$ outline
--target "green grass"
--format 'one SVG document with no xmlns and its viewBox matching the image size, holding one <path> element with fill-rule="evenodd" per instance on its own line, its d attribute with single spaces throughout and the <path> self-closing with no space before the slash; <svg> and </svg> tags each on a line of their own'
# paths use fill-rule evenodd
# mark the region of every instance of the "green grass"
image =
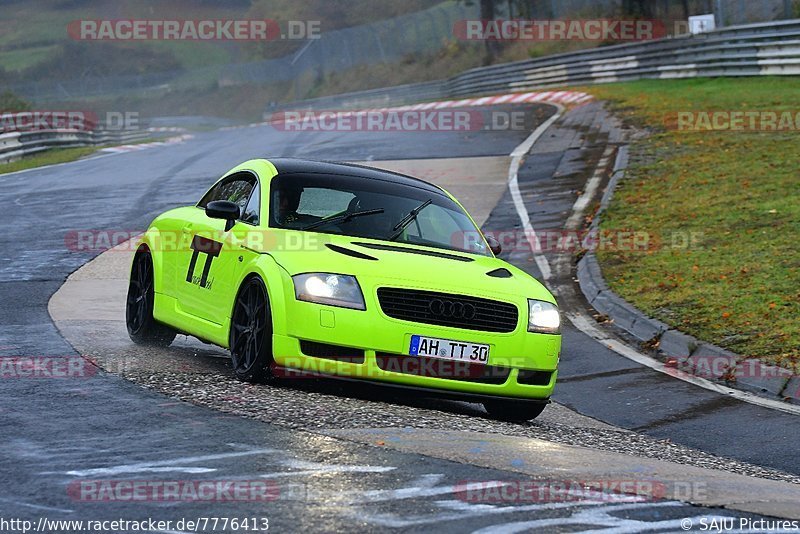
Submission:
<svg viewBox="0 0 800 534">
<path fill-rule="evenodd" d="M 57 51 L 57 46 L 53 45 L 49 46 L 42 46 L 4 52 L 0 52 L 0 64 L 6 71 L 20 71 L 33 66 L 43 61 L 52 55 Z"/>
<path fill-rule="evenodd" d="M 598 255 L 605 278 L 613 290 L 645 312 L 681 330 L 744 355 L 800 369 L 800 175 L 800 132 L 687 132 L 668 127 L 677 111 L 800 111 L 800 78 L 787 78 L 707 79 L 664 81 L 645 81 L 588 88 L 597 98 L 610 100 L 616 112 L 635 124 L 652 128 L 651 135 L 632 146 L 630 167 L 602 221 L 603 231 L 647 231 L 652 237 L 647 252 L 600 250 Z M 688 236 L 694 233 L 697 240 L 695 246 L 673 247 L 672 236 Z"/>
<path fill-rule="evenodd" d="M 0 174 L 4 174 L 33 168 L 56 164 L 74 161 L 94 153 L 102 147 L 75 147 L 77 148 L 53 149 L 12 162 L 8 163 L 0 163 Z"/>
</svg>

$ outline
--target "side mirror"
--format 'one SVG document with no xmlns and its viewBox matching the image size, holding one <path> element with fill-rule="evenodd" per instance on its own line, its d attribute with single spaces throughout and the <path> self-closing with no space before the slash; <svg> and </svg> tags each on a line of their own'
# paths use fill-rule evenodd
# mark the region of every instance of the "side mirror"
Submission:
<svg viewBox="0 0 800 534">
<path fill-rule="evenodd" d="M 231 229 L 240 215 L 240 208 L 236 203 L 224 200 L 217 200 L 208 203 L 205 209 L 205 213 L 209 218 L 226 220 L 225 230 L 227 231 Z"/>
<path fill-rule="evenodd" d="M 488 245 L 490 249 L 494 255 L 498 255 L 502 252 L 502 248 L 500 243 L 492 236 L 485 236 Z"/>
</svg>

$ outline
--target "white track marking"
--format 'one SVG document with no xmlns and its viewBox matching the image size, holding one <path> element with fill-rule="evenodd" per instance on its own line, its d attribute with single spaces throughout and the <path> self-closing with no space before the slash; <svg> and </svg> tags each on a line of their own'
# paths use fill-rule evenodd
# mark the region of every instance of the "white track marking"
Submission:
<svg viewBox="0 0 800 534">
<path fill-rule="evenodd" d="M 554 104 L 557 108 L 556 113 L 535 129 L 527 139 L 513 150 L 510 155 L 511 159 L 508 174 L 508 187 L 517 213 L 522 223 L 525 235 L 533 251 L 541 250 L 541 244 L 531 224 L 530 219 L 518 186 L 518 171 L 522 160 L 542 134 L 557 120 L 562 116 L 564 109 L 561 105 Z M 544 255 L 534 253 L 534 258 L 545 281 L 551 279 L 551 270 L 548 262 Z"/>
<path fill-rule="evenodd" d="M 182 143 L 194 137 L 193 135 L 189 134 L 179 136 L 166 139 L 162 141 L 157 141 L 146 143 L 121 145 L 99 149 L 99 152 L 114 154 L 145 150 L 150 148 Z"/>
<path fill-rule="evenodd" d="M 0 498 L 0 502 L 2 502 L 16 505 L 33 509 L 63 513 L 73 513 L 73 510 L 51 507 L 40 505 L 33 504 L 21 501 L 14 500 L 5 498 Z"/>
<path fill-rule="evenodd" d="M 443 475 L 425 475 L 412 482 L 409 487 L 386 490 L 375 490 L 350 492 L 354 497 L 348 501 L 350 504 L 367 503 L 372 503 L 437 496 L 442 495 L 448 495 L 462 491 L 462 487 L 452 484 L 440 486 L 434 485 L 445 476 Z M 507 486 L 509 482 L 493 481 L 482 483 L 482 488 L 489 488 Z"/>
<path fill-rule="evenodd" d="M 556 502 L 517 506 L 499 506 L 487 504 L 474 504 L 458 500 L 450 500 L 446 501 L 435 501 L 436 505 L 448 511 L 421 516 L 400 517 L 394 514 L 370 514 L 357 512 L 353 514 L 356 519 L 380 526 L 392 528 L 407 528 L 412 526 L 468 519 L 475 517 L 484 518 L 489 516 L 512 513 L 529 512 L 535 512 L 568 508 L 580 506 L 602 506 L 608 504 L 600 501 Z"/>
<path fill-rule="evenodd" d="M 730 388 L 703 378 L 678 372 L 675 368 L 666 367 L 661 361 L 644 354 L 613 338 L 596 326 L 596 322 L 583 311 L 573 311 L 563 313 L 577 329 L 618 354 L 635 362 L 659 372 L 708 390 L 734 398 L 738 400 L 762 407 L 781 411 L 795 415 L 800 415 L 800 406 L 788 404 L 779 401 L 758 396 L 748 392 Z"/>
<path fill-rule="evenodd" d="M 498 524 L 476 530 L 471 534 L 513 534 L 551 527 L 571 525 L 595 525 L 607 528 L 578 531 L 585 534 L 589 532 L 616 533 L 636 533 L 669 528 L 680 530 L 680 519 L 650 522 L 613 516 L 609 512 L 621 511 L 639 506 L 627 504 L 614 506 L 600 507 L 579 510 L 571 516 L 512 522 L 504 524 Z M 677 502 L 662 502 L 649 504 L 650 507 L 672 507 L 682 505 Z M 710 518 L 715 516 L 704 516 Z"/>
<path fill-rule="evenodd" d="M 276 452 L 274 449 L 256 449 L 241 451 L 208 455 L 178 458 L 167 460 L 151 462 L 145 462 L 107 467 L 68 471 L 66 474 L 78 477 L 97 476 L 113 475 L 134 473 L 149 470 L 156 467 L 170 467 L 193 463 L 225 459 L 237 457 L 270 454 Z"/>
<path fill-rule="evenodd" d="M 382 473 L 392 471 L 397 467 L 389 466 L 378 466 L 335 464 L 332 465 L 292 459 L 290 460 L 282 461 L 281 464 L 296 470 L 294 471 L 270 473 L 259 476 L 268 479 L 297 476 L 314 475 L 329 473 Z"/>
<path fill-rule="evenodd" d="M 181 143 L 194 137 L 191 135 L 186 135 L 179 138 L 169 138 L 174 140 L 172 141 L 168 140 L 137 145 L 122 145 L 115 147 L 109 147 L 97 150 L 96 155 L 75 160 L 37 167 L 30 168 L 12 172 L 0 174 L 0 181 L 4 178 L 27 173 L 44 170 L 65 165 L 83 163 L 113 156 L 120 153 L 126 153 L 131 151 L 142 150 L 149 147 L 172 145 Z M 144 147 L 130 149 L 129 147 Z M 115 150 L 120 147 L 122 150 Z"/>
</svg>

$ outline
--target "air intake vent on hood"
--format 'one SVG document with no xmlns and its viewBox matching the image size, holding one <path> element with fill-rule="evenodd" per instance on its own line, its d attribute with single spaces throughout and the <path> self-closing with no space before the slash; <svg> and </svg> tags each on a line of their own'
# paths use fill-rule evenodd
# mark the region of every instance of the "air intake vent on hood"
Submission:
<svg viewBox="0 0 800 534">
<path fill-rule="evenodd" d="M 336 245 L 332 244 L 326 244 L 327 247 L 332 250 L 339 253 L 353 257 L 366 260 L 377 261 L 377 258 L 360 252 L 358 251 Z"/>
<path fill-rule="evenodd" d="M 416 254 L 441 258 L 465 262 L 470 262 L 474 261 L 472 258 L 463 256 L 415 248 L 380 244 L 376 243 L 354 242 L 352 244 L 367 248 L 378 250 L 397 252 Z"/>
<path fill-rule="evenodd" d="M 488 276 L 500 278 L 508 278 L 512 277 L 512 273 L 504 268 L 499 268 L 492 271 L 486 273 Z"/>
</svg>

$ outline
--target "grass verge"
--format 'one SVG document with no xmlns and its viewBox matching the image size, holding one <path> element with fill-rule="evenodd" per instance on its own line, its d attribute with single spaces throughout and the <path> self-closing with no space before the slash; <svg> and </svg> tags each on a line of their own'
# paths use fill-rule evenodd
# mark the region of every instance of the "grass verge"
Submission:
<svg viewBox="0 0 800 534">
<path fill-rule="evenodd" d="M 700 339 L 710 341 L 742 355 L 800 370 L 800 227 L 800 123 L 785 131 L 689 131 L 677 129 L 678 112 L 791 112 L 793 117 L 800 108 L 800 78 L 758 78 L 740 79 L 653 80 L 586 88 L 598 98 L 610 101 L 614 111 L 636 125 L 649 128 L 652 134 L 632 145 L 630 167 L 601 223 L 602 231 L 646 231 L 650 237 L 646 251 L 599 249 L 598 256 L 606 281 L 614 291 L 646 313 Z"/>
<path fill-rule="evenodd" d="M 35 155 L 29 156 L 13 162 L 7 163 L 0 163 L 0 174 L 4 174 L 12 172 L 50 165 L 74 161 L 94 153 L 102 147 L 75 147 L 77 148 L 51 149 Z"/>
</svg>

